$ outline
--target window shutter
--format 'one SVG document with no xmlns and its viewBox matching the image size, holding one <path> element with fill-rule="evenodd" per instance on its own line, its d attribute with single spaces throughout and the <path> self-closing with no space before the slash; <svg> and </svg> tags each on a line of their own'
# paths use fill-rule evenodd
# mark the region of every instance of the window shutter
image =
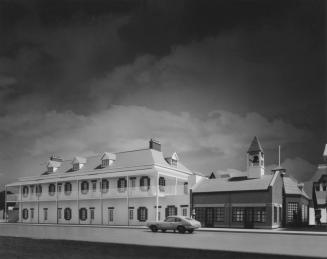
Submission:
<svg viewBox="0 0 327 259">
<path fill-rule="evenodd" d="M 144 207 L 145 213 L 145 217 L 144 221 L 147 221 L 148 217 L 148 212 L 147 208 Z"/>
<path fill-rule="evenodd" d="M 174 215 L 177 215 L 177 207 L 174 207 Z"/>
<path fill-rule="evenodd" d="M 167 218 L 168 217 L 169 209 L 167 206 L 165 209 L 165 218 Z"/>
<path fill-rule="evenodd" d="M 140 216 L 141 212 L 141 208 L 138 208 L 137 213 L 137 218 L 140 222 L 141 214 Z"/>
</svg>

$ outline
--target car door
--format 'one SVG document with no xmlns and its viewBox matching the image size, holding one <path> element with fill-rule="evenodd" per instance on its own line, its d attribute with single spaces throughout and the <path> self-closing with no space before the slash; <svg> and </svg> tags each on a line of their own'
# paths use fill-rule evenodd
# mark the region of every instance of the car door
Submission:
<svg viewBox="0 0 327 259">
<path fill-rule="evenodd" d="M 173 217 L 168 217 L 165 221 L 165 229 L 170 229 L 168 230 L 176 229 L 174 228 L 175 222 L 175 218 Z"/>
</svg>

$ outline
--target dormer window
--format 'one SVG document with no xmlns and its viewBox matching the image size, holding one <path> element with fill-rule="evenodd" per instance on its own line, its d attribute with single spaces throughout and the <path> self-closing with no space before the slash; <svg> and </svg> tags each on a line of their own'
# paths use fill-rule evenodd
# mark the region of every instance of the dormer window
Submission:
<svg viewBox="0 0 327 259">
<path fill-rule="evenodd" d="M 83 167 L 86 162 L 86 159 L 82 157 L 75 157 L 72 162 L 73 166 L 73 171 L 75 171 L 79 170 Z"/>
<path fill-rule="evenodd" d="M 176 153 L 174 153 L 171 158 L 171 165 L 173 166 L 177 166 L 178 161 L 178 157 Z"/>
<path fill-rule="evenodd" d="M 57 171 L 57 170 L 61 165 L 62 159 L 60 158 L 56 158 L 58 157 L 51 156 L 50 159 L 47 164 L 47 172 L 49 173 L 53 173 Z"/>
<path fill-rule="evenodd" d="M 102 157 L 101 160 L 101 167 L 104 168 L 105 168 L 111 165 L 116 159 L 116 155 L 112 153 L 106 152 L 105 152 Z"/>
</svg>

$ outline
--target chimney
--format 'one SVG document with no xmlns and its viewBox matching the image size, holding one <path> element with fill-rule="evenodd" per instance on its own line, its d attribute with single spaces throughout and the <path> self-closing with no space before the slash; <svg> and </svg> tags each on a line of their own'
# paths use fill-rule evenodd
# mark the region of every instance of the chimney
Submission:
<svg viewBox="0 0 327 259">
<path fill-rule="evenodd" d="M 149 142 L 149 148 L 155 150 L 159 151 L 160 153 L 161 151 L 161 145 L 159 141 L 154 139 L 151 139 Z"/>
</svg>

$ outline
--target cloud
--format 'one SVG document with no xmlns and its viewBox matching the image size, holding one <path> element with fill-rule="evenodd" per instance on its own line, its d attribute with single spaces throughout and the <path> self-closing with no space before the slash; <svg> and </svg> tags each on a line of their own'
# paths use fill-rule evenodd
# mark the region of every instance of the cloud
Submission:
<svg viewBox="0 0 327 259">
<path fill-rule="evenodd" d="M 268 120 L 259 114 L 253 113 L 242 115 L 221 110 L 212 112 L 203 120 L 186 112 L 175 113 L 167 111 L 160 111 L 140 106 L 122 106 L 117 105 L 106 110 L 88 115 L 79 115 L 72 112 L 57 112 L 53 111 L 44 113 L 28 112 L 0 117 L 1 130 L 0 134 L 3 152 L 0 160 L 6 160 L 18 167 L 13 174 L 18 175 L 39 174 L 36 170 L 36 160 L 39 164 L 45 161 L 50 154 L 56 154 L 68 158 L 78 155 L 89 155 L 105 151 L 111 151 L 115 152 L 138 148 L 146 147 L 148 140 L 152 137 L 158 138 L 162 143 L 166 154 L 175 151 L 179 152 L 186 165 L 192 169 L 202 171 L 228 168 L 242 168 L 244 161 L 239 158 L 243 157 L 254 133 L 259 134 L 263 143 L 269 146 L 276 143 L 286 144 L 294 142 L 300 142 L 304 139 L 310 137 L 310 132 L 297 128 L 281 120 Z M 20 168 L 20 163 L 25 164 Z M 306 165 L 303 161 L 302 166 Z M 299 165 L 296 170 L 300 169 Z"/>
</svg>

